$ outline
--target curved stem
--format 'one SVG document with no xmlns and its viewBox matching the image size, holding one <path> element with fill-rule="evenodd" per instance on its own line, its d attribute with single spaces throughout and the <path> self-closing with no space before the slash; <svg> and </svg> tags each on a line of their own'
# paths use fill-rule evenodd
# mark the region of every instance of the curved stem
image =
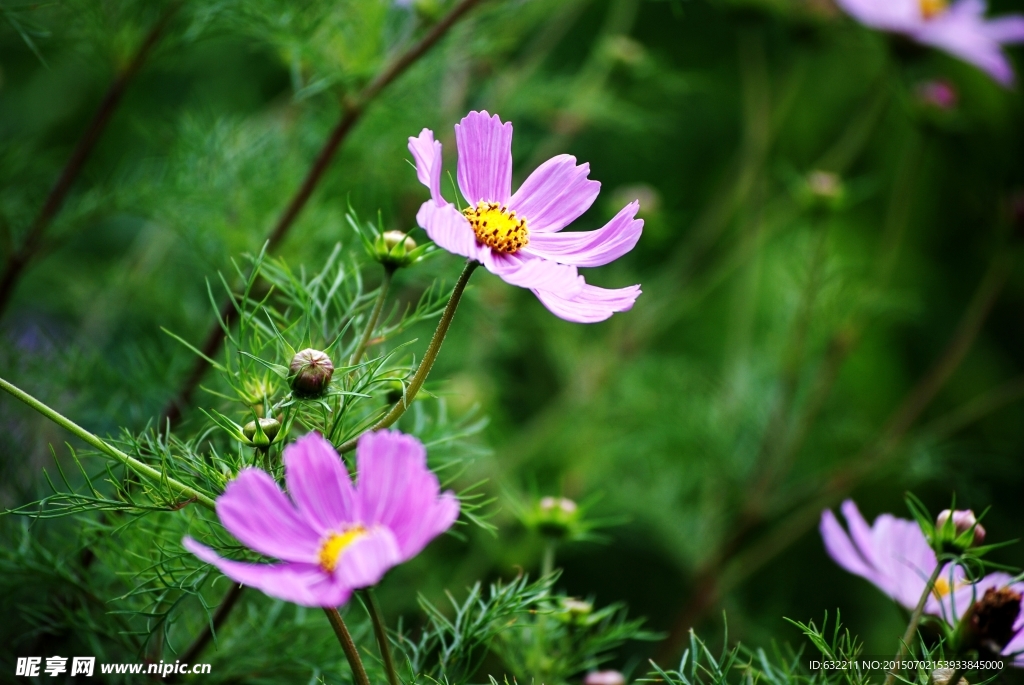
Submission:
<svg viewBox="0 0 1024 685">
<path fill-rule="evenodd" d="M 123 464 L 132 471 L 156 484 L 163 484 L 210 509 L 215 510 L 214 500 L 199 491 L 124 453 L 62 415 L 58 412 L 0 377 L 0 388 L 29 406 L 111 458 Z"/>
<path fill-rule="evenodd" d="M 473 272 L 480 264 L 473 260 L 469 260 L 460 276 L 438 323 L 436 330 L 420 363 L 402 398 L 391 409 L 387 414 L 370 429 L 374 431 L 389 427 L 401 417 L 412 403 L 429 374 L 443 343 L 464 291 Z M 359 435 L 337 447 L 338 453 L 345 453 L 355 448 Z"/>
<path fill-rule="evenodd" d="M 341 616 L 336 608 L 325 607 L 324 610 L 338 638 L 353 673 L 356 685 L 370 685 L 369 680 L 353 640 Z"/>
<path fill-rule="evenodd" d="M 895 658 L 897 663 L 886 676 L 885 685 L 892 685 L 897 677 L 898 665 L 905 657 L 908 651 L 910 642 L 913 640 L 922 617 L 925 605 L 942 570 L 942 563 L 937 563 L 925 586 L 924 590 L 911 616 L 910 621 L 902 638 L 900 647 Z"/>
<path fill-rule="evenodd" d="M 349 367 L 358 364 L 368 344 L 374 329 L 375 329 L 385 302 L 394 271 L 394 267 L 385 265 L 383 278 L 381 282 L 375 304 L 362 335 L 349 362 Z"/>
<path fill-rule="evenodd" d="M 361 592 L 366 607 L 371 618 L 375 634 L 387 674 L 390 685 L 401 685 L 401 681 L 398 676 L 391 650 L 384 618 L 371 587 Z"/>
</svg>

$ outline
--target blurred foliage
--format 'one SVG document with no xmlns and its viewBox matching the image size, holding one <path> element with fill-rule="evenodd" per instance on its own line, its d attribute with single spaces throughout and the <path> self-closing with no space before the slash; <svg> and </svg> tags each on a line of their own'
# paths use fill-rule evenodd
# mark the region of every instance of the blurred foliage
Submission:
<svg viewBox="0 0 1024 685">
<path fill-rule="evenodd" d="M 796 655 L 772 644 L 805 640 L 792 624 L 837 608 L 869 653 L 889 653 L 905 619 L 883 596 L 830 563 L 815 532 L 820 511 L 853 494 L 866 514 L 903 513 L 902 492 L 911 487 L 931 509 L 992 506 L 984 525 L 996 540 L 1020 537 L 1024 447 L 1024 273 L 1020 265 L 1024 179 L 1024 99 L 939 52 L 915 50 L 854 25 L 827 0 L 497 0 L 483 3 L 376 99 L 352 131 L 281 247 L 267 256 L 262 246 L 346 106 L 369 80 L 438 21 L 451 2 L 164 2 L 64 0 L 0 4 L 0 241 L 5 257 L 20 244 L 106 90 L 163 14 L 174 11 L 165 33 L 129 87 L 0 320 L 0 375 L 147 462 L 183 453 L 182 475 L 217 492 L 218 478 L 253 456 L 207 418 L 217 411 L 241 425 L 252 419 L 251 382 L 288 363 L 288 350 L 337 342 L 338 392 L 361 396 L 352 412 L 298 405 L 293 430 L 336 429 L 339 443 L 386 403 L 421 355 L 460 263 L 444 253 L 395 274 L 390 306 L 372 356 L 354 370 L 345 366 L 381 278 L 346 216 L 379 217 L 381 229 L 409 231 L 425 194 L 408 163 L 407 138 L 428 126 L 451 151 L 454 123 L 470 109 L 489 109 L 515 125 L 515 182 L 553 154 L 567 152 L 588 163 L 605 190 L 578 227 L 599 227 L 625 203 L 639 196 L 646 231 L 634 252 L 587 277 L 600 285 L 643 284 L 635 309 L 592 327 L 558 321 L 528 293 L 481 272 L 474 278 L 423 397 L 398 425 L 427 442 L 433 464 L 459 491 L 473 487 L 488 525 L 464 526 L 391 574 L 378 591 L 391 626 L 401 617 L 427 655 L 450 649 L 458 632 L 451 616 L 496 610 L 502 585 L 485 593 L 479 578 L 535 592 L 517 572 L 540 569 L 546 542 L 520 520 L 541 495 L 591 502 L 589 516 L 621 522 L 599 540 L 560 545 L 558 595 L 590 597 L 627 636 L 669 638 L 572 646 L 558 663 L 531 663 L 531 630 L 572 631 L 540 610 L 484 655 L 474 681 L 548 674 L 547 683 L 574 682 L 615 644 L 611 665 L 640 675 L 655 655 L 665 682 L 812 681 Z M 143 543 L 217 531 L 211 516 L 134 485 L 43 419 L 6 397 L 0 399 L 0 505 L 10 510 L 52 495 L 46 477 L 65 493 L 54 457 L 77 495 L 50 498 L 53 514 L 105 508 L 104 513 L 43 521 L 1 517 L 0 672 L 9 673 L 13 654 L 89 653 L 108 661 L 169 657 L 199 632 L 230 584 L 176 547 Z M 320 614 L 247 593 L 206 654 L 218 682 L 345 682 L 344 663 Z M 156 419 L 189 372 L 202 341 L 227 288 L 246 314 L 172 436 Z M 958 93 L 956 107 L 943 111 L 921 98 L 923 82 L 945 79 Z M 687 629 L 719 635 L 721 610 L 728 612 L 731 643 L 705 647 Z M 834 173 L 843 197 L 820 202 L 814 172 Z M 1002 563 L 1024 565 L 1019 544 L 994 554 Z M 371 643 L 369 622 L 353 616 L 356 639 Z M 994 13 L 1024 9 L 1008 0 L 991 3 Z M 239 297 L 256 264 L 264 278 Z"/>
</svg>

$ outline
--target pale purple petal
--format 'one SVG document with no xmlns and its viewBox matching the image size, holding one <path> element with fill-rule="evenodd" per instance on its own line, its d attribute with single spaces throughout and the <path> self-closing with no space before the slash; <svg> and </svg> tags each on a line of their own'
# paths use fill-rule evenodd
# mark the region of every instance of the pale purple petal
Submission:
<svg viewBox="0 0 1024 685">
<path fill-rule="evenodd" d="M 346 586 L 314 564 L 296 563 L 268 564 L 255 564 L 224 559 L 208 548 L 189 538 L 182 540 L 183 546 L 202 560 L 216 567 L 226 576 L 237 582 L 257 589 L 273 597 L 308 607 L 336 607 L 347 602 L 351 594 L 351 587 Z"/>
<path fill-rule="evenodd" d="M 1002 44 L 1012 44 L 1024 42 L 1024 15 L 1015 14 L 1002 16 L 991 20 L 985 23 L 984 30 L 987 36 L 991 39 Z"/>
<path fill-rule="evenodd" d="M 420 182 L 430 190 L 432 200 L 437 204 L 445 204 L 440 191 L 440 185 L 442 169 L 442 146 L 440 142 L 434 140 L 433 132 L 425 127 L 418 137 L 409 137 L 408 147 L 415 160 L 417 175 Z"/>
<path fill-rule="evenodd" d="M 337 582 L 346 587 L 355 588 L 368 587 L 377 584 L 388 570 L 403 560 L 395 537 L 390 529 L 383 527 L 368 529 L 368 534 L 353 541 L 350 546 L 343 550 L 337 562 L 334 573 Z"/>
<path fill-rule="evenodd" d="M 320 545 L 320 536 L 313 526 L 300 515 L 269 474 L 254 468 L 245 468 L 233 481 L 229 482 L 224 492 L 216 501 L 216 512 L 223 526 L 246 546 L 263 554 L 286 561 L 315 563 Z"/>
<path fill-rule="evenodd" d="M 943 607 L 943 617 L 952 624 L 956 624 L 974 603 L 982 598 L 987 590 L 1000 588 L 1012 585 L 1013 577 L 1000 571 L 989 574 L 972 584 L 960 584 L 941 600 Z"/>
<path fill-rule="evenodd" d="M 511 192 L 512 157 L 511 153 L 512 123 L 502 123 L 497 115 L 491 117 L 486 111 L 471 112 L 455 126 L 456 140 L 458 152 L 457 178 L 460 189 L 468 202 L 474 206 L 481 201 L 496 202 L 503 205 L 507 205 Z"/>
<path fill-rule="evenodd" d="M 481 260 L 486 269 L 513 285 L 534 289 L 540 289 L 557 292 L 566 297 L 570 297 L 581 291 L 585 283 L 574 266 L 561 264 L 527 254 L 522 251 L 512 254 L 500 253 L 486 248 Z"/>
<path fill-rule="evenodd" d="M 859 22 L 869 27 L 886 31 L 904 32 L 912 30 L 923 21 L 919 0 L 836 0 L 844 11 Z"/>
<path fill-rule="evenodd" d="M 431 539 L 451 526 L 458 514 L 458 503 L 450 493 L 441 494 L 438 479 L 427 467 L 425 450 L 420 442 L 413 437 L 390 431 L 364 433 L 357 446 L 358 479 L 357 489 L 360 502 L 362 522 L 369 527 L 380 525 L 388 528 L 394 533 L 403 561 L 416 555 Z"/>
<path fill-rule="evenodd" d="M 1001 39 L 1021 39 L 1019 17 L 1009 17 L 991 22 L 986 22 L 984 15 L 986 4 L 980 0 L 961 0 L 950 7 L 947 11 L 921 24 L 911 35 L 919 42 L 939 48 L 982 69 L 998 82 L 1005 86 L 1011 85 L 1014 79 L 1013 70 L 1001 47 Z"/>
<path fill-rule="evenodd" d="M 636 244 L 640 237 L 644 221 L 634 217 L 639 210 L 639 202 L 635 201 L 625 207 L 607 224 L 599 230 L 584 232 L 532 233 L 529 244 L 523 248 L 524 252 L 565 264 L 581 267 L 589 267 L 600 266 L 611 262 L 630 251 Z"/>
<path fill-rule="evenodd" d="M 862 558 L 872 567 L 877 566 L 877 559 L 872 530 L 860 512 L 853 500 L 847 499 L 841 504 L 841 510 L 846 521 L 851 538 Z"/>
<path fill-rule="evenodd" d="M 888 588 L 889 595 L 903 606 L 909 608 L 915 607 L 923 592 L 928 578 L 934 570 L 937 563 L 935 555 L 916 522 L 896 518 L 889 515 L 882 515 L 877 518 L 873 529 L 878 569 Z"/>
<path fill-rule="evenodd" d="M 837 564 L 849 572 L 862 577 L 877 585 L 879 584 L 879 578 L 875 569 L 869 564 L 842 527 L 831 510 L 823 511 L 819 528 L 827 552 Z"/>
<path fill-rule="evenodd" d="M 320 536 L 339 530 L 345 524 L 355 521 L 354 492 L 347 468 L 329 441 L 317 433 L 309 433 L 284 449 L 285 478 L 289 492 L 303 518 L 315 526 Z"/>
<path fill-rule="evenodd" d="M 479 261 L 483 261 L 485 255 L 491 252 L 490 248 L 480 245 L 468 221 L 452 204 L 438 205 L 431 200 L 422 204 L 416 218 L 417 222 L 437 245 L 449 252 Z"/>
<path fill-rule="evenodd" d="M 568 298 L 556 292 L 534 289 L 534 293 L 546 308 L 557 316 L 568 321 L 580 323 L 594 323 L 606 320 L 615 313 L 630 310 L 636 299 L 641 293 L 640 286 L 636 285 L 618 289 L 607 289 L 585 284 L 576 294 Z"/>
<path fill-rule="evenodd" d="M 600 191 L 600 183 L 588 179 L 589 167 L 587 163 L 577 166 L 575 157 L 563 154 L 547 160 L 530 175 L 509 201 L 509 208 L 526 220 L 530 233 L 559 231 L 583 214 L 593 203 Z"/>
</svg>

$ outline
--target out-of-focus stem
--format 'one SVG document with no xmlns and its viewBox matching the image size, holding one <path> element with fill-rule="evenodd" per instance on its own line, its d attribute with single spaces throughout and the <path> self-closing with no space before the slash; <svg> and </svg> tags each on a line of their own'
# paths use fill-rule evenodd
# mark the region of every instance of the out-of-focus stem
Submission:
<svg viewBox="0 0 1024 685">
<path fill-rule="evenodd" d="M 398 677 L 383 616 L 372 588 L 369 588 L 362 592 L 363 598 L 372 622 L 374 631 L 390 685 L 402 685 Z"/>
<path fill-rule="evenodd" d="M 391 426 L 405 413 L 426 380 L 439 353 L 464 291 L 473 272 L 480 264 L 474 260 L 469 260 L 459 278 L 438 323 L 437 327 L 428 347 L 402 398 L 394 405 L 388 413 L 369 430 L 379 430 Z M 359 435 L 337 447 L 339 453 L 345 453 L 355 448 Z"/>
<path fill-rule="evenodd" d="M 123 464 L 132 471 L 158 485 L 166 485 L 189 499 L 193 500 L 212 510 L 215 510 L 215 503 L 210 497 L 146 464 L 122 452 L 61 414 L 0 377 L 0 388 L 75 435 L 109 457 Z"/>
<path fill-rule="evenodd" d="M 378 321 L 386 299 L 394 271 L 394 267 L 386 265 L 384 267 L 384 273 L 373 309 L 368 320 L 364 331 L 354 351 L 349 363 L 350 367 L 358 364 L 362 356 L 365 351 L 373 331 L 376 327 Z"/>
<path fill-rule="evenodd" d="M 348 661 L 357 685 L 370 685 L 369 680 L 357 649 L 344 621 L 337 609 L 325 607 L 324 610 L 337 636 Z"/>
<path fill-rule="evenodd" d="M 273 229 L 266 238 L 266 250 L 269 254 L 283 241 L 323 176 L 341 145 L 372 102 L 382 91 L 432 48 L 460 18 L 483 0 L 461 0 L 453 9 L 432 27 L 429 33 L 389 65 L 349 103 L 345 107 L 340 119 L 321 149 L 303 182 L 292 198 Z M 219 320 L 212 325 L 201 347 L 202 355 L 196 357 L 192 368 L 179 390 L 162 411 L 160 425 L 177 421 L 209 366 L 209 359 L 218 353 L 226 334 L 225 329 L 233 324 L 238 313 L 230 295 L 222 303 L 219 313 Z"/>
<path fill-rule="evenodd" d="M 548 577 L 553 573 L 554 569 L 556 550 L 556 542 L 552 540 L 546 540 L 542 560 L 541 573 L 541 577 Z"/>
<path fill-rule="evenodd" d="M 42 240 L 47 228 L 60 209 L 70 189 L 95 147 L 117 108 L 129 83 L 138 72 L 162 36 L 171 20 L 180 7 L 181 1 L 171 4 L 153 27 L 125 68 L 121 71 L 110 85 L 90 123 L 76 144 L 58 179 L 48 195 L 39 213 L 33 222 L 22 245 L 12 250 L 8 256 L 0 278 L 0 317 L 6 309 L 21 276 L 42 247 Z"/>
<path fill-rule="evenodd" d="M 912 614 L 906 630 L 902 638 L 900 646 L 895 658 L 896 664 L 902 661 L 907 654 L 910 642 L 914 639 L 924 610 L 925 605 L 942 570 L 942 564 L 938 562 L 927 582 L 920 598 Z M 885 685 L 893 685 L 899 670 L 895 664 L 886 676 Z M 954 685 L 958 681 L 950 680 Z"/>
</svg>

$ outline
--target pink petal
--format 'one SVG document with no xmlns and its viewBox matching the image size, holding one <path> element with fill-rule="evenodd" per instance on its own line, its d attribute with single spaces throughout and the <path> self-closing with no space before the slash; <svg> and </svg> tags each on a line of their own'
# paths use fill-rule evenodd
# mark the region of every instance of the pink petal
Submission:
<svg viewBox="0 0 1024 685">
<path fill-rule="evenodd" d="M 636 299 L 641 293 L 640 286 L 636 285 L 618 289 L 606 289 L 590 285 L 585 283 L 578 292 L 570 297 L 566 297 L 559 293 L 543 290 L 534 289 L 533 292 L 550 311 L 564 320 L 580 323 L 593 323 L 603 321 L 609 318 L 615 313 L 630 310 Z"/>
<path fill-rule="evenodd" d="M 431 197 L 436 204 L 444 204 L 440 189 L 440 185 L 442 169 L 442 147 L 440 141 L 435 141 L 431 130 L 424 128 L 418 137 L 409 137 L 408 147 L 415 160 L 418 179 L 422 184 L 430 189 Z"/>
<path fill-rule="evenodd" d="M 531 289 L 541 289 L 559 293 L 562 297 L 570 297 L 580 292 L 585 284 L 583 277 L 579 275 L 575 267 L 536 257 L 522 251 L 511 254 L 501 253 L 485 248 L 482 257 L 482 263 L 487 269 L 510 284 Z"/>
<path fill-rule="evenodd" d="M 269 475 L 255 468 L 244 468 L 236 479 L 228 483 L 224 493 L 216 501 L 217 514 L 224 527 L 246 546 L 265 555 L 288 561 L 311 563 L 316 562 L 320 544 L 320 536 L 313 526 L 303 518 Z"/>
<path fill-rule="evenodd" d="M 989 38 L 999 43 L 1006 44 L 1010 44 L 1024 42 L 1024 15 L 1016 14 L 998 17 L 985 23 L 985 32 Z"/>
<path fill-rule="evenodd" d="M 329 441 L 317 433 L 308 433 L 284 450 L 285 477 L 289 492 L 303 518 L 313 524 L 321 537 L 356 520 L 353 486 L 346 466 Z"/>
<path fill-rule="evenodd" d="M 868 525 L 854 502 L 848 499 L 842 503 L 841 510 L 847 522 L 851 538 L 856 546 L 857 550 L 870 567 L 877 566 L 877 557 L 872 536 L 872 529 Z"/>
<path fill-rule="evenodd" d="M 423 203 L 417 214 L 417 222 L 437 245 L 449 252 L 479 261 L 483 260 L 485 253 L 490 253 L 491 249 L 479 244 L 468 221 L 452 204 L 438 205 L 431 200 Z"/>
<path fill-rule="evenodd" d="M 474 206 L 481 201 L 496 202 L 503 205 L 508 203 L 511 191 L 512 158 L 511 153 L 512 123 L 502 123 L 497 115 L 491 116 L 485 111 L 469 113 L 455 128 L 458 157 L 457 178 L 460 189 L 469 203 Z"/>
<path fill-rule="evenodd" d="M 268 595 L 282 600 L 309 607 L 336 607 L 347 602 L 351 594 L 351 588 L 344 585 L 315 565 L 300 563 L 266 564 L 255 564 L 224 559 L 208 548 L 187 537 L 182 542 L 183 546 L 202 560 L 216 567 L 225 575 L 237 582 L 260 590 Z"/>
<path fill-rule="evenodd" d="M 563 154 L 547 160 L 530 175 L 509 201 L 509 207 L 526 220 L 528 230 L 532 232 L 548 232 L 559 231 L 583 214 L 593 203 L 600 191 L 600 183 L 588 179 L 589 167 L 587 163 L 577 166 L 575 157 Z"/>
<path fill-rule="evenodd" d="M 403 561 L 416 555 L 431 539 L 451 526 L 458 514 L 458 501 L 449 493 L 440 496 L 440 486 L 437 477 L 427 468 L 425 451 L 421 443 L 413 437 L 394 431 L 379 431 L 362 436 L 357 446 L 358 480 L 357 487 L 362 519 L 366 526 L 385 526 L 393 532 Z"/>
<path fill-rule="evenodd" d="M 1012 84 L 1014 78 L 1012 68 L 1001 48 L 1000 42 L 990 33 L 983 16 L 985 4 L 971 0 L 961 0 L 944 13 L 922 24 L 912 35 L 919 42 L 939 48 L 985 71 L 995 80 L 1006 87 Z"/>
<path fill-rule="evenodd" d="M 886 31 L 905 32 L 915 29 L 923 20 L 920 7 L 919 0 L 836 0 L 842 9 L 859 22 L 869 27 Z"/>
<path fill-rule="evenodd" d="M 622 209 L 610 222 L 600 229 L 587 232 L 531 233 L 529 244 L 523 248 L 524 252 L 564 264 L 580 267 L 600 266 L 609 263 L 628 252 L 635 246 L 640 237 L 644 221 L 634 218 L 639 208 L 639 203 L 635 201 Z"/>
<path fill-rule="evenodd" d="M 823 511 L 819 529 L 827 552 L 837 564 L 849 572 L 862 577 L 877 585 L 879 584 L 878 574 L 875 570 L 864 558 L 840 524 L 831 510 Z"/>
<path fill-rule="evenodd" d="M 400 563 L 403 559 L 394 535 L 389 529 L 382 527 L 371 528 L 368 535 L 356 540 L 342 552 L 334 572 L 337 582 L 346 587 L 355 588 L 362 588 L 376 585 L 390 568 Z"/>
</svg>

